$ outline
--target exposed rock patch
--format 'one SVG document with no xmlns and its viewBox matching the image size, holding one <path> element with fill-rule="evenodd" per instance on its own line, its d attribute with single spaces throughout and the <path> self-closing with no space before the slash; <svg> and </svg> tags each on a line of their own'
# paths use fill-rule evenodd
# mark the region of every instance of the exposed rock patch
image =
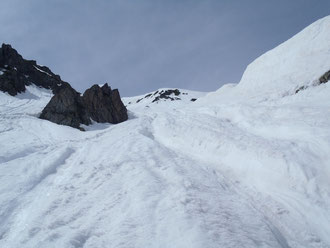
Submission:
<svg viewBox="0 0 330 248">
<path fill-rule="evenodd" d="M 152 102 L 153 103 L 157 102 L 162 99 L 165 100 L 175 101 L 176 100 L 181 100 L 180 95 L 186 95 L 189 93 L 183 93 L 178 89 L 169 89 L 167 90 L 158 90 L 153 93 L 150 93 L 144 96 L 144 97 L 137 100 L 136 99 L 136 103 L 138 103 L 144 99 L 153 99 Z M 131 104 L 131 102 L 130 102 L 127 104 Z"/>
<path fill-rule="evenodd" d="M 97 85 L 94 85 L 83 94 L 83 101 L 90 116 L 94 121 L 103 123 L 106 122 L 116 124 L 124 121 L 128 119 L 127 110 L 120 98 L 119 92 L 117 89 L 113 90 L 106 84 L 101 87 Z"/>
<path fill-rule="evenodd" d="M 80 94 L 70 87 L 66 87 L 58 92 L 52 97 L 50 101 L 43 110 L 40 116 L 41 119 L 45 119 L 58 124 L 70 126 L 75 128 L 79 128 L 80 124 L 84 124 L 87 125 L 91 124 L 91 121 L 85 107 Z"/>
<path fill-rule="evenodd" d="M 177 100 L 181 100 L 178 96 L 182 93 L 177 89 L 174 90 L 170 89 L 168 90 L 164 90 L 160 91 L 158 96 L 156 97 L 155 98 L 152 102 L 156 102 L 160 100 L 161 99 L 168 99 L 172 101 Z"/>
<path fill-rule="evenodd" d="M 61 80 L 60 76 L 54 74 L 48 67 L 44 66 L 37 65 L 36 61 L 32 60 L 26 60 L 14 49 L 10 45 L 2 44 L 0 51 L 0 90 L 6 92 L 11 95 L 14 96 L 25 91 L 25 86 L 31 85 L 32 83 L 37 86 L 52 90 L 54 94 L 55 93 L 64 88 L 68 87 L 70 85 L 68 83 Z"/>
<path fill-rule="evenodd" d="M 55 94 L 42 112 L 40 116 L 41 119 L 45 119 L 58 124 L 70 126 L 75 128 L 79 128 L 81 123 L 87 125 L 91 124 L 91 119 L 97 122 L 116 124 L 128 120 L 127 110 L 120 98 L 118 90 L 113 90 L 106 84 L 100 88 L 98 85 L 93 85 L 90 89 L 86 90 L 82 96 L 71 87 L 66 87 Z"/>
<path fill-rule="evenodd" d="M 318 85 L 327 83 L 330 79 L 330 70 L 324 74 L 319 78 L 318 82 L 314 83 L 313 87 L 314 86 L 317 86 Z M 297 93 L 310 87 L 311 86 L 303 86 L 299 87 L 299 88 L 295 90 L 295 94 L 297 94 Z"/>
<path fill-rule="evenodd" d="M 327 83 L 330 79 L 330 70 L 327 72 L 322 76 L 321 76 L 319 80 L 320 84 Z"/>
<path fill-rule="evenodd" d="M 54 94 L 50 101 L 45 107 L 41 113 L 40 118 L 59 124 L 79 128 L 81 124 L 90 125 L 92 120 L 99 122 L 106 122 L 116 124 L 124 121 L 128 119 L 126 107 L 122 103 L 118 90 L 113 90 L 106 84 L 102 87 L 94 85 L 84 93 L 83 97 L 66 82 L 62 81 L 60 76 L 54 74 L 48 67 L 37 65 L 36 61 L 32 60 L 26 60 L 14 49 L 10 45 L 2 44 L 0 51 L 0 90 L 14 96 L 25 91 L 27 86 L 32 84 L 47 89 L 51 89 Z"/>
<path fill-rule="evenodd" d="M 17 93 L 21 93 L 25 91 L 25 81 L 23 77 L 15 70 L 8 69 L 8 67 L 5 68 L 7 69 L 1 69 L 0 78 L 0 90 L 8 93 L 9 94 L 13 96 L 17 94 Z"/>
</svg>

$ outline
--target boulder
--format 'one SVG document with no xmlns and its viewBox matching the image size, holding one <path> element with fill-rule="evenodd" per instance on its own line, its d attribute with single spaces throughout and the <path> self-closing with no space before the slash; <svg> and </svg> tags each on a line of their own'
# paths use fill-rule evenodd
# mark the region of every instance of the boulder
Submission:
<svg viewBox="0 0 330 248">
<path fill-rule="evenodd" d="M 104 123 L 111 123 L 116 124 L 127 120 L 128 118 L 127 114 L 127 110 L 121 100 L 118 89 L 113 90 L 107 85 L 109 84 L 105 84 L 101 87 L 98 85 L 94 85 L 90 88 L 85 91 L 82 98 L 87 111 L 92 119 L 97 122 Z"/>
<path fill-rule="evenodd" d="M 60 90 L 52 97 L 50 101 L 43 110 L 40 116 L 41 119 L 45 119 L 58 124 L 70 126 L 75 128 L 79 128 L 81 123 L 87 125 L 91 124 L 90 115 L 87 112 L 81 97 L 80 94 L 70 87 L 67 87 Z"/>
<path fill-rule="evenodd" d="M 51 99 L 50 101 L 43 110 L 40 116 L 41 119 L 45 119 L 58 124 L 70 126 L 76 128 L 80 128 L 80 124 L 91 125 L 91 119 L 97 122 L 104 123 L 109 123 L 116 124 L 128 120 L 127 110 L 120 98 L 118 90 L 113 90 L 106 84 L 100 88 L 98 85 L 93 85 L 90 89 L 86 90 L 82 96 L 71 87 L 67 87 L 58 91 Z"/>
</svg>

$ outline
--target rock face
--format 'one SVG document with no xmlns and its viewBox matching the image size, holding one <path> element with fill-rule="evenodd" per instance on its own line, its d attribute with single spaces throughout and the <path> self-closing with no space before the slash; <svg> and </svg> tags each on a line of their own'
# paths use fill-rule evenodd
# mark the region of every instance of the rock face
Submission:
<svg viewBox="0 0 330 248">
<path fill-rule="evenodd" d="M 330 79 L 330 70 L 323 75 L 321 77 L 319 80 L 320 84 L 325 83 L 327 83 Z"/>
<path fill-rule="evenodd" d="M 10 45 L 2 44 L 0 51 L 0 90 L 8 93 L 14 97 L 17 93 L 25 92 L 25 86 L 33 84 L 43 88 L 50 89 L 55 93 L 64 88 L 68 87 L 69 84 L 61 80 L 60 76 L 53 74 L 50 69 L 44 66 L 40 66 L 36 64 L 36 61 L 32 60 L 26 60 L 14 49 Z"/>
<path fill-rule="evenodd" d="M 0 51 L 0 90 L 8 93 L 13 96 L 25 91 L 27 86 L 33 84 L 40 87 L 53 90 L 54 95 L 41 113 L 40 118 L 59 124 L 70 126 L 76 128 L 80 128 L 80 124 L 91 125 L 91 119 L 97 122 L 106 122 L 115 124 L 128 120 L 127 110 L 120 98 L 118 90 L 113 90 L 106 84 L 102 87 L 94 85 L 84 93 L 83 97 L 66 82 L 62 81 L 59 75 L 55 75 L 48 67 L 36 65 L 36 61 L 30 60 L 26 60 L 14 49 L 10 45 L 2 44 Z"/>
<path fill-rule="evenodd" d="M 63 125 L 67 125 L 75 128 L 79 128 L 80 124 L 91 125 L 91 119 L 97 122 L 116 124 L 128 120 L 127 110 L 120 98 L 118 90 L 113 90 L 106 84 L 102 87 L 95 85 L 85 91 L 84 95 L 82 96 L 71 87 L 67 87 L 62 89 L 53 96 L 50 101 L 43 110 L 39 118 Z"/>
<path fill-rule="evenodd" d="M 80 94 L 70 87 L 65 87 L 67 88 L 62 89 L 53 96 L 50 101 L 43 110 L 40 116 L 41 119 L 45 119 L 58 124 L 70 126 L 75 128 L 79 128 L 80 124 L 84 124 L 87 125 L 91 124 L 90 119 L 82 100 Z"/>
<path fill-rule="evenodd" d="M 124 121 L 128 119 L 127 110 L 120 98 L 118 90 L 113 90 L 106 84 L 101 87 L 97 85 L 93 85 L 90 89 L 87 89 L 83 95 L 83 101 L 88 112 L 90 116 L 94 121 L 104 123 L 106 122 L 116 124 Z"/>
<path fill-rule="evenodd" d="M 0 72 L 0 90 L 8 93 L 13 96 L 17 94 L 25 91 L 25 85 L 24 78 L 15 70 L 6 69 L 2 68 Z"/>
</svg>

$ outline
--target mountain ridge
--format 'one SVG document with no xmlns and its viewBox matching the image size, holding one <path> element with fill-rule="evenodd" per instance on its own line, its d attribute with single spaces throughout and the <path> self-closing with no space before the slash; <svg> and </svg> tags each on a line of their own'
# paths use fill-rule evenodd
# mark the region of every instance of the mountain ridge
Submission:
<svg viewBox="0 0 330 248">
<path fill-rule="evenodd" d="M 41 112 L 40 118 L 51 121 L 58 124 L 65 125 L 84 130 L 80 125 L 90 125 L 92 120 L 98 122 L 106 122 L 116 124 L 127 120 L 127 110 L 123 104 L 117 89 L 113 90 L 106 84 L 101 87 L 94 85 L 89 89 L 86 90 L 83 97 L 68 83 L 61 80 L 60 76 L 54 74 L 47 66 L 40 66 L 33 60 L 25 60 L 11 45 L 3 44 L 0 50 L 0 91 L 7 92 L 10 96 L 15 96 L 26 91 L 26 87 L 33 84 L 39 87 L 52 90 L 54 95 L 50 101 Z"/>
</svg>

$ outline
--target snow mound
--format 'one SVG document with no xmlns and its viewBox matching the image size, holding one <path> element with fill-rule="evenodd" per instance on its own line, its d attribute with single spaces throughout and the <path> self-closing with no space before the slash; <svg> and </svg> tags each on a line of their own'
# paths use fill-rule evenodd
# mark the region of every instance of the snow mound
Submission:
<svg viewBox="0 0 330 248">
<path fill-rule="evenodd" d="M 300 88 L 312 85 L 318 82 L 321 76 L 330 70 L 330 15 L 315 22 L 287 41 L 275 48 L 262 55 L 249 65 L 245 71 L 238 85 L 231 90 L 228 90 L 227 85 L 225 90 L 219 90 L 216 94 L 212 94 L 210 100 L 217 101 L 232 101 L 246 99 L 258 99 L 256 100 L 274 99 L 293 94 Z M 217 100 L 213 96 L 218 95 Z"/>
<path fill-rule="evenodd" d="M 258 58 L 247 67 L 237 88 L 242 93 L 249 95 L 273 95 L 284 94 L 287 92 L 293 92 L 296 88 L 313 83 L 321 77 L 326 72 L 330 69 L 330 15 L 312 24 L 296 35 L 292 38 Z"/>
</svg>

